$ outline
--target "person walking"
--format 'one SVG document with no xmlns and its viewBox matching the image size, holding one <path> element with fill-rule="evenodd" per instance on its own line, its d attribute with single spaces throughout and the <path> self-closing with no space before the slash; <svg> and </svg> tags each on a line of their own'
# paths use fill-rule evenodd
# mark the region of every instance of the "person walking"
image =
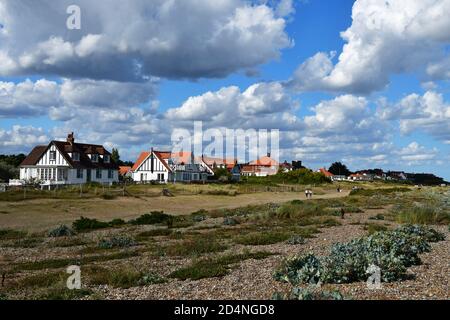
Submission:
<svg viewBox="0 0 450 320">
<path fill-rule="evenodd" d="M 345 212 L 344 208 L 341 208 L 341 219 L 345 219 Z"/>
</svg>

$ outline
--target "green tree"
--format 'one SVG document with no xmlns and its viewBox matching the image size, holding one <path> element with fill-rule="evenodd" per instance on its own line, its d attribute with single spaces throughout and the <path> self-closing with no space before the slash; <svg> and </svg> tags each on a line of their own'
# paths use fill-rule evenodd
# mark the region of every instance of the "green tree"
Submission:
<svg viewBox="0 0 450 320">
<path fill-rule="evenodd" d="M 214 175 L 216 179 L 221 180 L 227 180 L 231 179 L 231 175 L 229 171 L 225 168 L 215 168 L 214 171 Z"/>
<path fill-rule="evenodd" d="M 343 175 L 347 176 L 351 175 L 351 171 L 347 168 L 348 167 L 340 162 L 334 162 L 330 167 L 328 171 L 333 174 L 336 175 Z"/>
<path fill-rule="evenodd" d="M 112 150 L 111 158 L 116 164 L 120 164 L 121 160 L 120 159 L 120 155 L 118 149 L 114 148 Z"/>
</svg>

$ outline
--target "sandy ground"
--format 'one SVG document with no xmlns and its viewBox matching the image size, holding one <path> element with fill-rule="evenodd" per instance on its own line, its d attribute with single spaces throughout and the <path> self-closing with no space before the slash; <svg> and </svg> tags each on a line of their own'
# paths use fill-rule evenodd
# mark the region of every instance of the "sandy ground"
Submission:
<svg viewBox="0 0 450 320">
<path fill-rule="evenodd" d="M 250 205 L 269 203 L 280 203 L 298 199 L 305 199 L 305 194 L 290 192 L 260 192 L 262 193 L 243 194 L 235 196 L 195 195 L 181 195 L 173 197 L 159 197 L 137 198 L 127 197 L 113 200 L 93 199 L 81 199 L 71 200 L 49 199 L 31 200 L 15 202 L 0 201 L 0 228 L 23 229 L 29 231 L 43 231 L 60 224 L 69 224 L 81 216 L 103 220 L 111 220 L 115 218 L 119 218 L 127 220 L 152 211 L 162 211 L 172 214 L 188 214 L 201 209 L 211 210 L 213 209 L 234 208 Z M 325 194 L 315 195 L 315 199 L 337 198 L 347 196 L 348 192 L 338 193 L 334 191 L 324 191 Z"/>
</svg>

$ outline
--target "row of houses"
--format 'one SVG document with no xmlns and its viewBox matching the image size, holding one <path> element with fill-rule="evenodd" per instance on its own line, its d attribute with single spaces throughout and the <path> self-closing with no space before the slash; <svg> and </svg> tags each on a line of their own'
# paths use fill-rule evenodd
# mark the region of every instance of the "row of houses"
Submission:
<svg viewBox="0 0 450 320">
<path fill-rule="evenodd" d="M 217 169 L 225 169 L 232 180 L 238 181 L 242 176 L 247 177 L 253 176 L 262 177 L 276 174 L 281 170 L 286 172 L 303 168 L 301 161 L 279 163 L 268 154 L 261 158 L 245 164 L 239 164 L 236 158 L 218 158 L 202 156 L 197 156 L 190 152 L 182 152 L 176 153 L 151 149 L 140 154 L 133 167 L 119 167 L 114 161 L 110 152 L 102 145 L 79 143 L 75 142 L 74 134 L 70 133 L 65 141 L 52 141 L 48 144 L 35 147 L 20 165 L 20 180 L 10 180 L 9 185 L 21 185 L 29 183 L 37 183 L 44 186 L 79 184 L 94 182 L 105 184 L 111 184 L 119 181 L 119 176 L 127 176 L 137 183 L 204 182 L 213 176 Z M 445 184 L 444 180 L 431 174 L 412 174 L 403 172 L 391 171 L 385 172 L 380 169 L 364 170 L 356 172 L 348 176 L 340 175 L 334 175 L 324 168 L 320 168 L 319 172 L 334 181 L 365 181 L 384 180 L 407 181 L 418 184 Z"/>
<path fill-rule="evenodd" d="M 31 182 L 37 182 L 42 186 L 77 184 L 96 182 L 104 184 L 111 184 L 119 181 L 119 175 L 128 176 L 137 183 L 144 183 L 157 182 L 161 183 L 176 182 L 204 182 L 213 175 L 217 168 L 227 169 L 233 180 L 239 180 L 241 176 L 266 176 L 276 174 L 281 167 L 286 172 L 302 166 L 300 160 L 291 164 L 285 162 L 280 164 L 268 155 L 246 164 L 239 164 L 237 159 L 225 159 L 202 156 L 196 156 L 190 152 L 182 152 L 176 153 L 151 149 L 140 154 L 133 167 L 119 167 L 113 160 L 109 151 L 104 147 L 100 145 L 79 143 L 75 142 L 74 134 L 70 133 L 65 141 L 52 141 L 47 145 L 36 146 L 20 165 L 20 180 L 13 180 L 9 183 L 16 186 Z"/>
<path fill-rule="evenodd" d="M 418 174 L 413 174 L 400 171 L 389 171 L 385 172 L 381 169 L 363 170 L 358 171 L 347 176 L 343 175 L 337 175 L 333 174 L 326 169 L 322 168 L 316 171 L 320 172 L 333 181 L 396 181 L 409 181 L 416 182 L 414 178 Z M 443 181 L 441 178 L 438 182 Z M 429 176 L 434 176 L 432 175 L 426 175 Z"/>
</svg>

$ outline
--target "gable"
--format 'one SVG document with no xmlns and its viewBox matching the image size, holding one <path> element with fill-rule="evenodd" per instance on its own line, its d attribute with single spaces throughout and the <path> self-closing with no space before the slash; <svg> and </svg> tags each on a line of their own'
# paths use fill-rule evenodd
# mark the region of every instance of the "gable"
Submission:
<svg viewBox="0 0 450 320">
<path fill-rule="evenodd" d="M 151 153 L 142 153 L 140 157 L 140 158 L 133 169 L 133 171 L 152 171 L 152 160 L 153 162 L 153 171 L 156 172 L 166 172 L 170 171 L 167 164 L 164 161 L 161 157 L 159 157 L 157 152 L 153 152 L 153 158 Z M 143 157 L 146 156 L 145 158 Z"/>
<path fill-rule="evenodd" d="M 36 164 L 38 166 L 46 166 L 50 165 L 65 166 L 70 166 L 66 159 L 60 151 L 56 146 L 56 145 L 52 143 L 47 149 L 40 157 Z M 55 152 L 55 160 L 51 160 L 51 154 Z"/>
</svg>

